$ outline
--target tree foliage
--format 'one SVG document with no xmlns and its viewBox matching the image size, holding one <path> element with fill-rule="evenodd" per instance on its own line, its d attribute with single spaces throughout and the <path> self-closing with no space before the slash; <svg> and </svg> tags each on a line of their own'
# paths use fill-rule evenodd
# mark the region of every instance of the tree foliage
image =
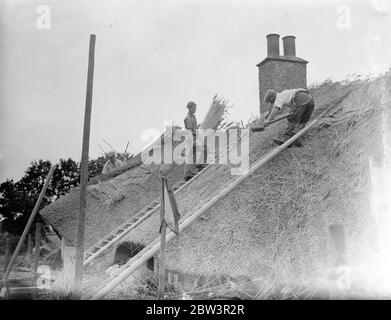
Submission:
<svg viewBox="0 0 391 320">
<path fill-rule="evenodd" d="M 4 230 L 14 234 L 21 234 L 35 205 L 45 181 L 45 179 L 52 165 L 50 161 L 39 160 L 31 162 L 30 166 L 26 170 L 24 175 L 19 181 L 7 180 L 0 184 L 0 215 L 7 219 L 3 221 Z M 68 160 L 60 159 L 54 172 L 44 198 L 39 209 L 56 200 L 68 192 L 74 187 L 78 185 L 80 180 L 80 164 L 69 158 Z M 99 158 L 89 161 L 89 178 L 100 174 L 106 160 L 104 156 Z M 43 222 L 41 217 L 37 215 L 33 225 L 38 222 Z"/>
</svg>

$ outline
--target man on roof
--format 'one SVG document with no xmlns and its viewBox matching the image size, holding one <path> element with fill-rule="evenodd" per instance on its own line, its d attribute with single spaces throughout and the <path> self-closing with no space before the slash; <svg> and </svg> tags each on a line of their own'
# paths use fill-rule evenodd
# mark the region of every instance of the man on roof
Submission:
<svg viewBox="0 0 391 320">
<path fill-rule="evenodd" d="M 205 166 L 202 164 L 196 164 L 196 131 L 201 126 L 197 122 L 195 115 L 197 107 L 196 103 L 192 101 L 187 103 L 188 113 L 184 120 L 184 125 L 186 130 L 190 130 L 193 136 L 193 142 L 192 151 L 188 155 L 190 164 L 185 163 L 184 170 L 184 177 L 185 181 L 190 180 L 198 171 Z"/>
<path fill-rule="evenodd" d="M 115 168 L 117 168 L 123 165 L 123 162 L 118 159 L 116 153 L 113 151 L 109 151 L 111 152 L 106 153 L 106 158 L 108 159 L 104 165 L 102 170 L 102 174 L 106 174 L 107 173 Z"/>
<path fill-rule="evenodd" d="M 274 139 L 274 142 L 280 145 L 286 141 L 299 131 L 302 130 L 310 119 L 315 105 L 314 100 L 307 90 L 300 88 L 296 89 L 292 89 L 284 90 L 279 93 L 273 90 L 268 90 L 265 95 L 264 102 L 267 104 L 271 104 L 271 110 L 263 125 L 266 127 L 270 124 L 270 122 L 281 110 L 284 106 L 290 108 L 291 115 L 287 118 L 288 124 L 282 137 Z M 294 145 L 301 146 L 301 142 L 299 138 Z"/>
</svg>

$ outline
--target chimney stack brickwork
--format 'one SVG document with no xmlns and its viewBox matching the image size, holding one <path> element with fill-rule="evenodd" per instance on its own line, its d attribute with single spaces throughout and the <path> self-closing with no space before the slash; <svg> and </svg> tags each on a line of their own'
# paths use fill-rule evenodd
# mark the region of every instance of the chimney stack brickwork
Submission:
<svg viewBox="0 0 391 320">
<path fill-rule="evenodd" d="M 295 37 L 293 36 L 286 36 L 282 38 L 283 42 L 283 46 L 284 56 L 296 56 L 295 43 Z"/>
<path fill-rule="evenodd" d="M 259 87 L 260 109 L 261 114 L 269 110 L 270 107 L 263 102 L 264 96 L 267 90 L 272 89 L 278 92 L 288 89 L 299 88 L 307 88 L 306 71 L 306 65 L 309 61 L 296 57 L 295 42 L 295 36 L 289 36 L 283 37 L 284 54 L 283 56 L 279 55 L 279 34 L 271 34 L 266 36 L 267 40 L 267 57 L 257 65 L 259 72 Z"/>
<path fill-rule="evenodd" d="M 279 45 L 279 41 L 280 35 L 276 34 L 270 34 L 266 36 L 267 40 L 267 55 L 268 57 L 279 56 L 280 54 Z"/>
</svg>

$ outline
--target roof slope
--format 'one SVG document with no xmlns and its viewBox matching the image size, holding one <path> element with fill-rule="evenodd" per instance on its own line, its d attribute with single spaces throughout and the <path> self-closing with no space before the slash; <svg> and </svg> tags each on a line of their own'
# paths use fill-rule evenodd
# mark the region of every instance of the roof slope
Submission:
<svg viewBox="0 0 391 320">
<path fill-rule="evenodd" d="M 151 203 L 160 200 L 160 184 L 157 177 L 141 167 L 146 168 L 155 173 L 164 173 L 167 177 L 170 184 L 174 185 L 183 179 L 183 165 L 171 164 L 163 164 L 141 165 L 141 154 L 138 154 L 127 162 L 124 166 L 115 169 L 104 175 L 91 179 L 90 183 L 87 188 L 86 229 L 86 247 L 89 248 L 102 238 L 111 232 L 134 215 L 140 210 Z M 79 188 L 77 187 L 61 198 L 40 211 L 43 218 L 63 237 L 71 243 L 75 244 L 77 234 L 77 220 L 79 208 Z M 202 124 L 202 128 L 215 128 L 227 126 L 227 112 L 230 107 L 227 101 L 220 98 L 216 94 Z M 165 144 L 172 133 L 179 127 L 173 126 L 171 130 L 167 130 L 153 143 L 154 149 L 159 148 L 163 154 Z M 173 149 L 182 141 L 172 141 Z M 100 183 L 93 185 L 99 181 Z"/>
<path fill-rule="evenodd" d="M 380 136 L 379 115 L 376 110 L 391 100 L 391 76 L 387 75 L 371 82 L 363 81 L 346 84 L 328 82 L 312 90 L 319 111 L 325 105 L 338 102 L 336 118 L 328 118 L 303 137 L 304 147 L 287 149 L 267 164 L 209 210 L 197 221 L 167 246 L 167 268 L 187 273 L 207 275 L 221 274 L 236 277 L 252 278 L 262 276 L 271 279 L 294 279 L 301 277 L 308 280 L 308 275 L 327 266 L 327 234 L 329 224 L 344 223 L 347 232 L 349 262 L 354 265 L 367 261 L 374 249 L 374 220 L 370 213 L 370 183 L 368 167 L 368 155 L 381 162 L 382 149 Z M 178 207 L 182 215 L 190 211 L 195 211 L 226 186 L 234 177 L 230 176 L 229 166 L 217 165 L 208 168 L 185 189 L 177 194 Z M 279 123 L 264 132 L 250 135 L 250 164 L 272 149 L 272 139 L 285 124 Z M 159 220 L 157 215 L 150 217 L 123 240 L 147 244 L 158 236 Z"/>
<path fill-rule="evenodd" d="M 184 188 L 177 193 L 177 202 L 182 216 L 191 210 L 195 211 L 232 181 L 235 177 L 230 174 L 230 167 L 227 165 L 213 165 L 204 170 L 187 188 Z M 332 83 L 328 83 L 313 91 L 317 106 L 314 114 L 319 113 L 328 105 L 339 102 L 357 87 L 357 83 L 353 83 L 346 85 Z M 272 140 L 285 125 L 285 123 L 277 123 L 261 133 L 250 134 L 250 164 L 257 160 L 273 148 Z M 152 216 L 129 234 L 125 241 L 131 241 L 146 244 L 156 238 L 159 224 L 159 220 L 157 216 Z M 226 209 L 231 212 L 236 212 L 228 207 Z M 197 234 L 191 233 L 196 238 L 198 238 Z M 220 207 L 220 204 L 215 206 Z"/>
<path fill-rule="evenodd" d="M 168 244 L 166 257 L 167 268 L 187 273 L 207 275 L 221 274 L 239 278 L 244 276 L 250 279 L 260 278 L 272 281 L 304 281 L 314 286 L 311 280 L 320 269 L 329 267 L 327 256 L 328 225 L 339 223 L 345 225 L 348 264 L 354 266 L 362 265 L 372 260 L 376 248 L 375 221 L 370 208 L 371 186 L 368 156 L 381 163 L 383 151 L 381 141 L 381 113 L 375 111 L 382 107 L 391 107 L 391 76 L 386 76 L 372 82 L 350 87 L 351 92 L 341 103 L 338 118 L 329 118 L 305 135 L 303 139 L 304 147 L 287 149 L 249 178 L 226 197 L 222 199 L 199 220 L 183 232 L 179 238 Z M 319 94 L 324 88 L 319 88 L 317 101 L 326 101 L 329 97 L 342 92 L 329 88 L 324 94 Z M 281 126 L 265 134 L 266 141 L 257 141 L 260 150 Z M 180 198 L 178 202 L 192 202 L 190 198 Z M 254 154 L 264 154 L 262 150 Z"/>
<path fill-rule="evenodd" d="M 100 239 L 105 236 L 153 201 L 159 200 L 160 192 L 160 186 L 155 176 L 144 170 L 139 167 L 124 173 L 111 180 L 94 185 L 88 185 L 86 198 L 87 206 L 86 210 L 85 241 L 87 248 L 93 245 Z M 47 206 L 41 211 L 41 215 L 55 228 L 58 233 L 69 241 L 74 244 L 77 236 L 77 221 L 79 206 L 79 186 L 69 193 L 53 203 Z M 153 171 L 163 171 L 167 174 L 169 182 L 174 184 L 183 179 L 183 165 L 143 165 Z"/>
</svg>

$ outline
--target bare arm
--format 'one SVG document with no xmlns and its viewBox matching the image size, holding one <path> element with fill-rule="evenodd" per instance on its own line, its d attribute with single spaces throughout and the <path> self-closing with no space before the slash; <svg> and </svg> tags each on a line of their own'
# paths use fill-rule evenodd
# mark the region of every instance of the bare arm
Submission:
<svg viewBox="0 0 391 320">
<path fill-rule="evenodd" d="M 270 122 L 274 117 L 280 110 L 280 108 L 273 106 L 273 108 L 271 112 L 266 120 L 264 124 L 267 125 L 270 123 Z"/>
</svg>

